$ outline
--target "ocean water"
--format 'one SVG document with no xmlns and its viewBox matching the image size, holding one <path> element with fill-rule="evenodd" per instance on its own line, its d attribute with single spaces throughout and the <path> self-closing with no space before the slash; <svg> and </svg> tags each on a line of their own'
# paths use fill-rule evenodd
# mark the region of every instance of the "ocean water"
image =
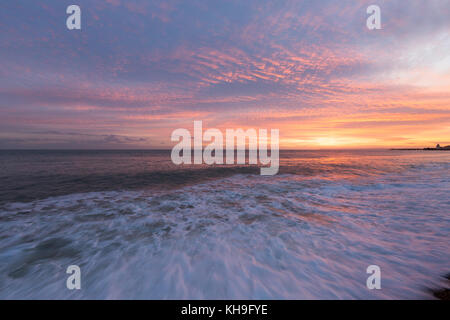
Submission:
<svg viewBox="0 0 450 320">
<path fill-rule="evenodd" d="M 294 299 L 433 299 L 430 289 L 444 287 L 443 276 L 450 273 L 450 152 L 370 150 L 366 151 L 282 151 L 280 173 L 275 176 L 259 176 L 259 169 L 253 166 L 174 166 L 167 151 L 0 151 L 0 299 L 45 299 Z M 66 268 L 73 263 L 81 268 L 81 290 L 68 290 Z M 376 264 L 381 268 L 381 290 L 368 290 L 366 267 Z"/>
</svg>

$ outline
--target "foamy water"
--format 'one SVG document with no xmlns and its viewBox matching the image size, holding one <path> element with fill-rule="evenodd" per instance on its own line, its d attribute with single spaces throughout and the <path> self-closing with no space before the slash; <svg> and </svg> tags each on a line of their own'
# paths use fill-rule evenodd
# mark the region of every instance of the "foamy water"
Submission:
<svg viewBox="0 0 450 320">
<path fill-rule="evenodd" d="M 289 154 L 283 159 L 281 173 L 273 178 L 255 174 L 234 172 L 175 187 L 164 184 L 141 189 L 75 193 L 23 202 L 9 201 L 0 206 L 0 298 L 77 298 L 112 299 L 116 298 L 169 299 L 277 299 L 432 298 L 428 289 L 443 286 L 442 276 L 450 271 L 450 198 L 449 156 L 445 153 L 390 153 L 386 151 L 377 153 L 307 154 L 297 153 Z M 82 289 L 70 291 L 66 287 L 66 267 L 72 264 L 80 265 L 82 275 Z M 366 267 L 373 264 L 380 265 L 382 290 L 368 290 L 366 286 Z"/>
</svg>

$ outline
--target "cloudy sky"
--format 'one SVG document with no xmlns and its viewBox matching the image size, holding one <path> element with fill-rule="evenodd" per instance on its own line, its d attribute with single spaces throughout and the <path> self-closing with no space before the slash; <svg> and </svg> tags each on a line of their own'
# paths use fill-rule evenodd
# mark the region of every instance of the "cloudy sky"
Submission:
<svg viewBox="0 0 450 320">
<path fill-rule="evenodd" d="M 419 147 L 450 144 L 450 0 L 391 0 L 387 1 L 321 0 L 270 1 L 254 0 L 225 1 L 197 0 L 152 1 L 146 0 L 53 0 L 39 1 L 1 0 L 0 8 L 0 148 L 169 148 L 175 144 L 170 141 L 171 132 L 178 128 L 192 129 L 194 120 L 203 120 L 203 128 L 280 128 L 280 145 L 285 148 Z M 71 4 L 80 5 L 82 12 L 82 30 L 68 30 L 66 26 L 66 7 Z M 380 5 L 382 30 L 368 30 L 366 8 L 372 4 Z"/>
</svg>

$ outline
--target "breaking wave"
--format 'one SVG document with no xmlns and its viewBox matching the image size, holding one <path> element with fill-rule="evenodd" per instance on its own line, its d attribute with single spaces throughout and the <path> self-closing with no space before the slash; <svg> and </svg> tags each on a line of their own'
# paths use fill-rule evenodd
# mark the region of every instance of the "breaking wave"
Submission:
<svg viewBox="0 0 450 320">
<path fill-rule="evenodd" d="M 207 175 L 212 178 L 171 188 L 75 193 L 26 202 L 6 202 L 0 208 L 0 299 L 10 298 L 177 299 L 274 299 L 432 298 L 426 289 L 441 285 L 440 275 L 448 272 L 450 240 L 450 202 L 448 198 L 450 179 L 442 170 L 448 169 L 447 161 L 428 164 L 409 163 L 400 170 L 394 165 L 388 167 L 369 164 L 353 167 L 345 163 L 288 167 L 287 163 L 281 174 L 274 177 L 265 177 L 245 171 L 253 168 L 229 170 L 207 169 Z M 72 264 L 79 265 L 82 271 L 82 290 L 67 290 L 65 269 Z M 373 264 L 379 265 L 382 271 L 382 290 L 367 290 L 366 285 L 366 267 Z M 158 179 L 152 175 L 146 179 Z M 211 172 L 219 172 L 215 177 Z"/>
</svg>

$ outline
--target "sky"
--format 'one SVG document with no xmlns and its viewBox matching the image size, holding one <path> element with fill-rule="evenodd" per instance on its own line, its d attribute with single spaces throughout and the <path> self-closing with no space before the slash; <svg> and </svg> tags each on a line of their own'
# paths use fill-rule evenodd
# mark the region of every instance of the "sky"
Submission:
<svg viewBox="0 0 450 320">
<path fill-rule="evenodd" d="M 71 0 L 37 1 L 1 0 L 0 8 L 0 149 L 74 149 L 171 148 L 175 143 L 170 140 L 172 131 L 178 128 L 193 130 L 194 120 L 203 120 L 203 128 L 233 129 L 240 128 L 280 129 L 280 148 L 297 149 L 419 147 L 450 144 L 450 0 L 391 0 L 387 1 L 323 0 L 270 1 L 254 0 L 227 1 Z M 71 3 L 81 7 L 81 30 L 68 30 L 66 9 Z M 369 30 L 366 25 L 368 5 L 380 6 L 382 30 Z"/>
</svg>

